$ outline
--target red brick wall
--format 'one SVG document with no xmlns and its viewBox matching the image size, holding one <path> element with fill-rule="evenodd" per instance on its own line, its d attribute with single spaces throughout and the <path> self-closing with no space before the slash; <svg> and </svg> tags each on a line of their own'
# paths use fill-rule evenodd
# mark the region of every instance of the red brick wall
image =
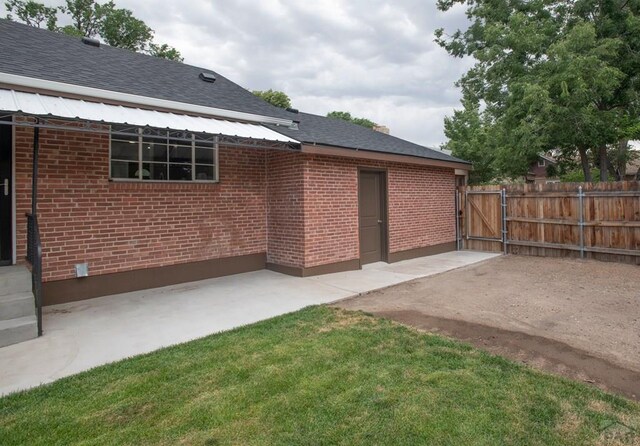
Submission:
<svg viewBox="0 0 640 446">
<path fill-rule="evenodd" d="M 447 169 L 412 165 L 390 164 L 388 173 L 389 215 L 389 251 L 393 253 L 421 247 L 436 245 L 455 241 L 455 177 L 453 169 Z"/>
<path fill-rule="evenodd" d="M 163 184 L 117 183 L 108 181 L 108 136 L 70 131 L 41 130 L 41 151 L 39 193 L 39 217 L 44 255 L 44 280 L 49 281 L 74 277 L 73 264 L 88 261 L 90 274 L 101 274 L 239 255 L 266 252 L 266 220 L 265 155 L 263 151 L 252 149 L 220 148 L 220 184 Z M 25 212 L 30 211 L 31 181 L 32 129 L 16 127 L 17 257 L 22 260 L 25 256 L 26 234 Z"/>
<path fill-rule="evenodd" d="M 357 167 L 360 163 L 350 159 L 333 157 L 305 156 L 304 182 L 305 234 L 305 248 L 304 268 L 359 258 L 358 202 L 358 184 Z"/>
<path fill-rule="evenodd" d="M 389 252 L 397 252 L 455 241 L 455 204 L 454 200 L 455 182 L 454 170 L 424 166 L 396 163 L 380 162 L 312 155 L 305 158 L 305 185 L 304 206 L 307 217 L 305 221 L 305 268 L 359 258 L 358 219 L 358 167 L 382 168 L 387 169 L 389 226 Z"/>
<path fill-rule="evenodd" d="M 39 216 L 44 252 L 44 280 L 48 281 L 74 278 L 74 263 L 89 262 L 90 275 L 102 274 L 265 252 L 269 262 L 287 266 L 310 267 L 359 258 L 358 225 L 358 167 L 386 168 L 388 173 L 389 249 L 394 252 L 454 241 L 454 171 L 450 169 L 322 156 L 235 148 L 220 148 L 220 184 L 122 183 L 108 181 L 108 136 L 61 130 L 41 130 Z M 32 129 L 16 127 L 17 257 L 25 258 L 26 224 L 24 214 L 30 210 L 31 182 Z"/>
<path fill-rule="evenodd" d="M 303 157 L 298 153 L 274 152 L 267 154 L 267 201 L 268 205 L 267 218 L 268 223 L 267 246 L 267 262 L 287 266 L 302 266 L 304 260 L 303 181 Z"/>
</svg>

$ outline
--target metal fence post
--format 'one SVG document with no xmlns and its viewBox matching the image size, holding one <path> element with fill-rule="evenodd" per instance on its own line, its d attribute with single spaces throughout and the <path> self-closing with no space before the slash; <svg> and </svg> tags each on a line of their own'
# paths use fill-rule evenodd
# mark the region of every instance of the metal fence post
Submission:
<svg viewBox="0 0 640 446">
<path fill-rule="evenodd" d="M 580 185 L 578 191 L 579 213 L 579 232 L 580 252 L 580 256 L 583 260 L 585 255 L 584 238 L 584 198 L 583 189 Z"/>
<path fill-rule="evenodd" d="M 464 214 L 465 235 L 466 241 L 465 248 L 469 250 L 469 242 L 468 244 L 469 236 L 469 209 L 468 190 L 469 189 L 465 188 L 465 200 L 464 207 L 465 205 Z"/>
<path fill-rule="evenodd" d="M 502 237 L 503 249 L 505 256 L 508 252 L 507 242 L 508 244 L 507 236 L 507 207 L 506 194 L 506 190 L 504 187 L 501 192 L 501 199 L 502 221 Z"/>
<path fill-rule="evenodd" d="M 459 191 L 456 186 L 455 193 L 455 223 L 456 245 L 456 250 L 459 251 L 460 249 L 460 238 L 459 215 Z"/>
</svg>

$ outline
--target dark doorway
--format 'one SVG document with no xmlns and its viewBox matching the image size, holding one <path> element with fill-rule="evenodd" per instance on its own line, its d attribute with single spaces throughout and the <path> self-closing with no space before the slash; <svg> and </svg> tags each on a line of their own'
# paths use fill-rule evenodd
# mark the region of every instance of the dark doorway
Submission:
<svg viewBox="0 0 640 446">
<path fill-rule="evenodd" d="M 12 177 L 12 125 L 0 124 L 0 266 L 11 265 L 13 258 L 13 208 L 12 203 L 13 197 L 12 188 L 13 184 Z M 11 118 L 2 118 L 2 121 L 11 121 Z"/>
<path fill-rule="evenodd" d="M 365 264 L 374 262 L 387 260 L 386 250 L 386 177 L 385 172 L 377 171 L 359 171 L 359 223 L 360 245 L 360 258 L 361 264 Z"/>
</svg>

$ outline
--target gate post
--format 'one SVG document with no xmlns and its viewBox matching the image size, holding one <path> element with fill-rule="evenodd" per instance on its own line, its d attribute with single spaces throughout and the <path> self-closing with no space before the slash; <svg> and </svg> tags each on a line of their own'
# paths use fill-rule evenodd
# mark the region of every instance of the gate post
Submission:
<svg viewBox="0 0 640 446">
<path fill-rule="evenodd" d="M 459 215 L 459 191 L 457 186 L 455 189 L 455 228 L 456 246 L 456 250 L 459 251 L 460 249 L 460 238 Z"/>
<path fill-rule="evenodd" d="M 579 186 L 578 192 L 579 210 L 579 232 L 580 252 L 580 256 L 583 260 L 585 255 L 584 238 L 584 195 L 582 186 Z"/>
<path fill-rule="evenodd" d="M 508 250 L 507 243 L 508 243 L 507 236 L 507 211 L 506 190 L 504 187 L 501 191 L 501 199 L 502 221 L 502 235 L 503 251 L 505 255 L 508 254 Z"/>
</svg>

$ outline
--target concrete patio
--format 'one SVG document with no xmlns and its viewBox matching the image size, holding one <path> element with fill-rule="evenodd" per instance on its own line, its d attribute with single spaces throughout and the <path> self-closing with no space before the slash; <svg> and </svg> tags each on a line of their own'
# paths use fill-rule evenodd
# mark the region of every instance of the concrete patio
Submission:
<svg viewBox="0 0 640 446">
<path fill-rule="evenodd" d="M 392 264 L 380 263 L 366 265 L 361 270 L 304 278 L 298 278 L 265 270 L 161 288 L 116 295 L 48 307 L 44 311 L 44 336 L 0 349 L 0 395 L 50 382 L 107 363 L 219 332 L 298 310 L 310 305 L 325 304 L 377 289 L 471 265 L 497 256 L 497 254 L 466 251 L 459 251 L 404 261 Z"/>
</svg>

